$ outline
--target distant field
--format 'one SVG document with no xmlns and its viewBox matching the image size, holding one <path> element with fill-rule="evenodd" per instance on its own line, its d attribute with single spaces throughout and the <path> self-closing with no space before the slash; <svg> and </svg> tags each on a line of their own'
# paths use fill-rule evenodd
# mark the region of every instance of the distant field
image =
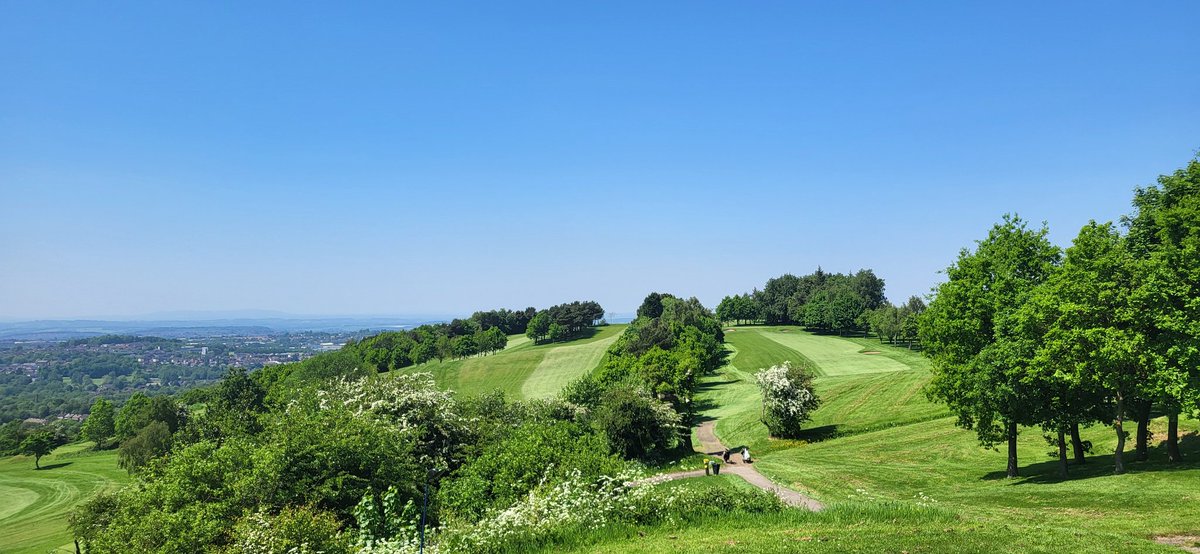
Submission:
<svg viewBox="0 0 1200 554">
<path fill-rule="evenodd" d="M 117 467 L 115 451 L 96 453 L 84 451 L 89 443 L 63 446 L 41 460 L 42 470 L 34 470 L 33 457 L 17 456 L 0 460 L 0 553 L 19 553 L 74 552 L 66 526 L 67 515 L 74 506 L 101 491 L 113 489 L 128 481 L 127 473 Z"/>
<path fill-rule="evenodd" d="M 596 328 L 591 335 L 573 341 L 535 345 L 525 336 L 510 336 L 507 348 L 495 354 L 442 362 L 432 362 L 406 368 L 401 373 L 427 372 L 432 374 L 440 386 L 454 390 L 463 395 L 471 395 L 500 390 L 509 398 L 535 398 L 553 395 L 571 380 L 596 367 L 608 346 L 622 333 L 626 325 L 615 324 Z"/>
</svg>

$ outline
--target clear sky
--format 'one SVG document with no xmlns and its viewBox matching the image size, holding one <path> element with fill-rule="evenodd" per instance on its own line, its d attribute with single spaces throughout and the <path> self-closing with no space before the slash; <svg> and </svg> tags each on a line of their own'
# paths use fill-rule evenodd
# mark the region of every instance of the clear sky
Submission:
<svg viewBox="0 0 1200 554">
<path fill-rule="evenodd" d="M 376 2 L 20 2 L 0 1 L 0 318 L 137 315 L 176 310 L 265 309 L 307 314 L 439 314 L 595 299 L 611 311 L 632 311 L 651 289 L 698 297 L 709 305 L 785 272 L 876 270 L 894 302 L 929 291 L 960 248 L 972 245 L 1005 211 L 1050 224 L 1052 240 L 1065 245 L 1088 219 L 1109 220 L 1127 212 L 1132 189 L 1186 164 L 1200 146 L 1200 2 L 778 2 Z"/>
</svg>

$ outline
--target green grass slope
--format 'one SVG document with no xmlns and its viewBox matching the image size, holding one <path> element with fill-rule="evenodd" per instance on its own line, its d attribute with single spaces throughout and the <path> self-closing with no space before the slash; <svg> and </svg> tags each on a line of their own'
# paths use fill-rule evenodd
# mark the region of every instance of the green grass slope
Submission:
<svg viewBox="0 0 1200 554">
<path fill-rule="evenodd" d="M 76 505 L 102 491 L 114 489 L 128 480 L 126 472 L 118 468 L 115 452 L 85 452 L 86 443 L 63 446 L 41 459 L 42 470 L 35 470 L 33 457 L 16 456 L 0 460 L 0 553 L 43 553 L 57 549 L 62 552 L 75 552 L 67 527 L 67 515 Z"/>
<path fill-rule="evenodd" d="M 868 340 L 808 334 L 797 327 L 738 327 L 725 335 L 730 352 L 729 363 L 715 375 L 705 377 L 699 400 L 704 414 L 718 419 L 716 433 L 728 445 L 747 445 L 762 452 L 796 446 L 798 442 L 769 440 L 767 428 L 760 422 L 761 400 L 753 377 L 757 370 L 789 360 L 805 359 L 818 374 L 813 382 L 823 404 L 814 414 L 806 440 L 812 441 L 948 416 L 946 409 L 927 400 L 921 390 L 930 377 L 927 361 L 918 353 Z M 865 349 L 879 354 L 861 354 Z"/>
<path fill-rule="evenodd" d="M 622 333 L 626 325 L 609 325 L 596 328 L 591 334 L 571 341 L 536 345 L 523 336 L 510 336 L 508 346 L 502 351 L 495 354 L 475 356 L 459 360 L 435 361 L 402 369 L 401 373 L 406 374 L 426 372 L 433 375 L 439 386 L 457 391 L 460 395 L 473 395 L 499 390 L 511 399 L 551 396 L 570 380 L 591 370 L 598 364 L 608 346 Z"/>
<path fill-rule="evenodd" d="M 805 532 L 826 533 L 834 543 L 841 537 L 860 536 L 863 551 L 976 551 L 994 540 L 997 551 L 1172 551 L 1150 540 L 1159 535 L 1200 535 L 1200 448 L 1199 421 L 1181 421 L 1183 464 L 1166 464 L 1161 439 L 1165 434 L 1165 420 L 1153 420 L 1155 442 L 1150 461 L 1129 463 L 1129 475 L 1112 475 L 1113 432 L 1103 425 L 1084 430 L 1084 437 L 1096 446 L 1086 465 L 1072 466 L 1070 479 L 1058 479 L 1057 464 L 1039 430 L 1023 428 L 1019 446 L 1021 479 L 1005 479 L 1005 453 L 980 447 L 973 432 L 959 429 L 945 407 L 928 401 L 921 390 L 930 377 L 927 361 L 918 353 L 868 340 L 812 335 L 796 329 L 740 327 L 726 336 L 733 352 L 728 365 L 717 375 L 708 377 L 700 399 L 707 415 L 719 418 L 717 433 L 727 444 L 748 444 L 757 453 L 757 468 L 776 481 L 808 493 L 839 510 L 839 505 L 926 506 L 949 511 L 959 523 L 948 526 L 958 538 L 923 535 L 914 543 L 897 539 L 920 529 L 898 518 L 895 525 L 865 524 L 860 532 L 840 533 L 815 522 Z M 823 402 L 808 426 L 810 433 L 801 441 L 769 439 L 759 419 L 760 401 L 753 380 L 753 371 L 791 356 L 790 349 L 812 362 L 821 374 L 813 381 Z M 808 544 L 790 550 L 774 547 L 764 537 L 786 538 L 787 525 L 764 522 L 763 536 L 738 536 L 737 530 L 680 530 L 679 539 L 665 539 L 652 534 L 627 549 L 632 552 L 699 551 L 723 537 L 757 551 L 855 551 L 845 542 L 840 548 Z M 878 351 L 869 363 L 862 362 L 863 349 Z"/>
<path fill-rule="evenodd" d="M 610 332 L 603 338 L 560 347 L 548 350 L 540 362 L 525 380 L 522 387 L 522 396 L 527 399 L 552 397 L 570 382 L 582 376 L 598 366 L 609 346 L 620 336 Z"/>
<path fill-rule="evenodd" d="M 880 355 L 880 348 L 869 347 L 864 351 L 864 346 L 857 342 L 836 336 L 816 335 L 793 328 L 767 328 L 760 332 L 762 336 L 800 353 L 814 364 L 822 375 L 830 376 L 843 375 L 851 375 L 909 370 L 911 367 L 891 357 Z"/>
</svg>

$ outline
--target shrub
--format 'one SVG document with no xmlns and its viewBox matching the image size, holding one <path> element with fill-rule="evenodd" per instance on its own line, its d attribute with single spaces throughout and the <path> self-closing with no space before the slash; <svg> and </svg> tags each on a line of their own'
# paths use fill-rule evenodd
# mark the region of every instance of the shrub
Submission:
<svg viewBox="0 0 1200 554">
<path fill-rule="evenodd" d="M 784 437 L 796 437 L 800 431 L 802 424 L 811 418 L 811 413 L 819 406 L 820 402 L 812 387 L 812 375 L 799 366 L 793 366 L 790 361 L 764 370 L 756 374 L 756 380 L 763 397 L 763 405 L 762 420 L 773 436 Z"/>
<path fill-rule="evenodd" d="M 681 417 L 668 404 L 654 398 L 643 389 L 629 385 L 617 385 L 605 391 L 594 414 L 593 425 L 606 436 L 610 450 L 627 458 L 652 459 L 680 445 Z"/>
<path fill-rule="evenodd" d="M 550 421 L 546 422 L 526 422 L 503 439 L 490 445 L 453 475 L 441 491 L 442 506 L 448 515 L 470 521 L 478 520 L 488 512 L 507 507 L 541 484 L 560 482 L 574 471 L 585 479 L 595 479 L 616 473 L 623 463 L 609 453 L 604 438 L 570 422 Z"/>
<path fill-rule="evenodd" d="M 277 516 L 260 511 L 248 515 L 240 519 L 234 527 L 234 541 L 226 552 L 233 554 L 349 554 L 352 550 L 350 543 L 341 531 L 337 518 L 330 513 L 308 507 L 285 507 Z"/>
</svg>

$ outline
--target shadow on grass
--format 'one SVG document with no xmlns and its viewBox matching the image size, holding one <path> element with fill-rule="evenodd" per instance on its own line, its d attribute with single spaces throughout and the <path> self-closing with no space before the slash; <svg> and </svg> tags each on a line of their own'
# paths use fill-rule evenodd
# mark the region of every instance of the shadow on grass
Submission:
<svg viewBox="0 0 1200 554">
<path fill-rule="evenodd" d="M 835 424 L 803 429 L 792 439 L 810 442 L 818 442 L 838 437 L 844 434 L 840 429 L 841 426 Z"/>
<path fill-rule="evenodd" d="M 1057 459 L 1048 460 L 1019 467 L 1020 476 L 1012 480 L 1014 485 L 1033 484 L 1051 484 L 1074 480 L 1111 476 L 1114 472 L 1114 459 L 1111 454 L 1103 455 L 1085 456 L 1086 463 L 1081 465 L 1070 462 L 1068 470 L 1068 476 L 1064 478 L 1059 473 L 1059 463 Z M 1136 452 L 1130 449 L 1124 452 L 1124 462 L 1126 473 L 1171 472 L 1185 470 L 1193 470 L 1199 467 L 1192 459 L 1173 463 L 1167 461 L 1165 441 L 1150 449 L 1149 459 L 1145 461 L 1136 461 Z M 1200 456 L 1200 436 L 1196 432 L 1179 437 L 1180 451 L 1186 458 Z M 982 476 L 979 480 L 1003 480 L 1007 478 L 1005 471 L 993 471 Z"/>
<path fill-rule="evenodd" d="M 74 462 L 59 462 L 59 463 L 44 465 L 40 466 L 40 470 L 49 470 L 64 467 L 72 464 Z"/>
</svg>

